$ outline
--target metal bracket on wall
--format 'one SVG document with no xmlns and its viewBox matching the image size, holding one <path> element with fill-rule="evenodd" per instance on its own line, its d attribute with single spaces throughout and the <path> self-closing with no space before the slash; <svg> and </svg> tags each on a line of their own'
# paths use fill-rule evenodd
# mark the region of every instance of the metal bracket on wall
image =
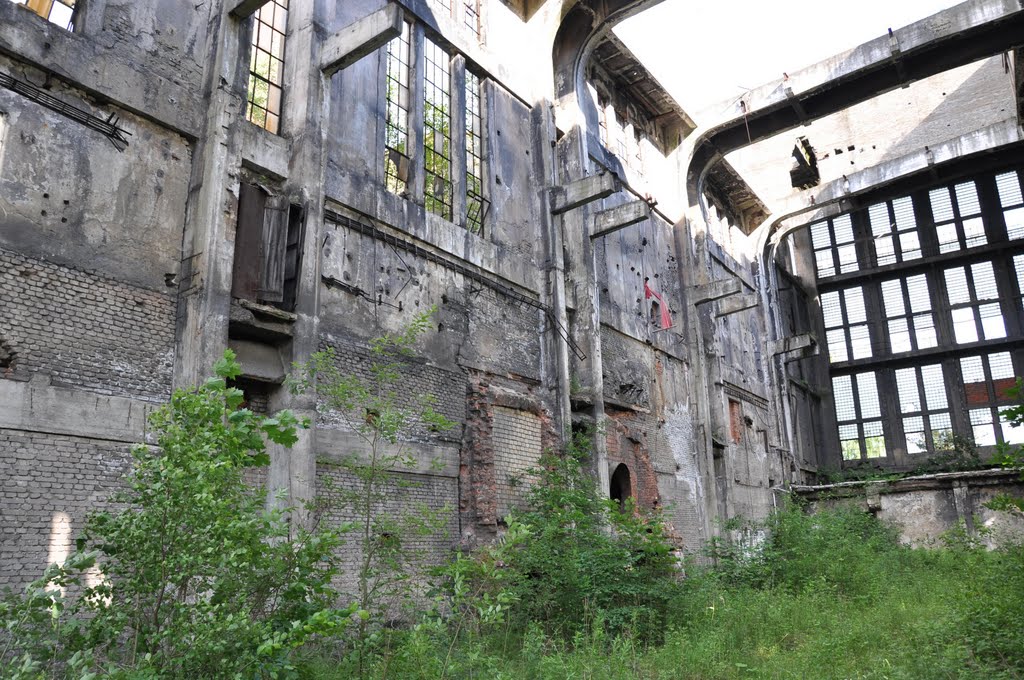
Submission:
<svg viewBox="0 0 1024 680">
<path fill-rule="evenodd" d="M 105 120 L 79 108 L 61 101 L 40 88 L 16 79 L 8 74 L 0 73 L 0 86 L 10 90 L 106 136 L 120 153 L 129 146 L 126 136 L 132 134 L 119 126 L 119 118 L 113 113 Z"/>
</svg>

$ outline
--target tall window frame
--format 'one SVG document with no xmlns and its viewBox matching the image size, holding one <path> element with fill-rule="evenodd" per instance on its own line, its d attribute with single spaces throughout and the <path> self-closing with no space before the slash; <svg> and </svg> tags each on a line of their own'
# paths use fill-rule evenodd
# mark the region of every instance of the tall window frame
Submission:
<svg viewBox="0 0 1024 680">
<path fill-rule="evenodd" d="M 952 185 L 937 187 L 930 190 L 928 194 L 940 253 L 947 253 L 974 248 L 988 243 L 976 180 L 972 179 Z"/>
<path fill-rule="evenodd" d="M 880 283 L 880 288 L 890 353 L 897 354 L 937 347 L 939 342 L 935 319 L 932 310 L 931 293 L 927 275 L 920 274 L 885 280 Z"/>
<path fill-rule="evenodd" d="M 1012 241 L 1024 238 L 1024 185 L 1024 172 L 1017 170 L 996 175 L 995 179 L 1000 205 L 1002 212 L 1006 231 L 1007 239 Z"/>
<path fill-rule="evenodd" d="M 274 134 L 279 134 L 284 98 L 284 70 L 287 30 L 288 0 L 268 0 L 253 14 L 248 83 L 247 87 L 245 115 L 246 120 Z"/>
<path fill-rule="evenodd" d="M 905 196 L 870 205 L 867 212 L 874 243 L 876 266 L 884 266 L 919 259 L 923 254 L 917 219 L 912 198 Z"/>
<path fill-rule="evenodd" d="M 911 455 L 925 454 L 930 455 L 950 449 L 951 443 L 952 423 L 949 395 L 947 391 L 948 384 L 941 364 L 936 363 L 896 369 L 895 374 L 898 401 L 906 451 Z"/>
<path fill-rule="evenodd" d="M 453 221 L 452 134 L 451 56 L 445 49 L 428 37 L 424 41 L 424 126 L 423 143 L 425 172 L 424 181 L 425 206 L 427 210 L 449 221 Z"/>
<path fill-rule="evenodd" d="M 412 34 L 412 23 L 404 21 L 401 34 L 389 42 L 386 53 L 385 100 L 385 149 L 384 153 L 385 185 L 390 192 L 401 194 L 407 190 L 410 166 L 409 142 L 411 102 L 412 56 L 411 52 Z"/>
<path fill-rule="evenodd" d="M 485 197 L 484 186 L 484 121 L 482 109 L 482 94 L 480 78 L 468 69 L 465 74 L 466 130 L 466 197 L 467 207 L 466 228 L 472 233 L 483 236 L 484 224 L 489 203 Z"/>
<path fill-rule="evenodd" d="M 943 269 L 943 273 L 955 344 L 960 345 L 969 344 L 983 340 L 995 340 L 1007 337 L 1007 327 L 1002 308 L 995 269 L 992 261 L 987 260 Z"/>
<path fill-rule="evenodd" d="M 873 371 L 841 375 L 832 377 L 833 400 L 838 427 L 841 452 L 844 461 L 859 461 L 888 457 L 888 451 L 885 439 L 886 433 L 882 417 L 877 378 L 877 373 Z"/>
<path fill-rule="evenodd" d="M 961 357 L 958 362 L 964 393 L 964 403 L 967 410 L 973 438 L 977 446 L 991 446 L 1004 443 L 1011 444 L 1024 444 L 1024 427 L 1013 427 L 1001 414 L 1001 408 L 1013 405 L 1014 401 L 1007 393 L 1016 383 L 1016 374 L 1012 354 L 1007 351 Z"/>
<path fill-rule="evenodd" d="M 869 358 L 874 354 L 870 334 L 863 287 L 855 286 L 839 290 L 822 293 L 820 298 L 830 359 L 830 363 L 841 363 Z"/>
<path fill-rule="evenodd" d="M 850 213 L 812 223 L 809 228 L 814 251 L 816 271 L 819 278 L 827 278 L 837 275 L 859 271 L 860 267 L 856 247 L 853 222 Z"/>
</svg>

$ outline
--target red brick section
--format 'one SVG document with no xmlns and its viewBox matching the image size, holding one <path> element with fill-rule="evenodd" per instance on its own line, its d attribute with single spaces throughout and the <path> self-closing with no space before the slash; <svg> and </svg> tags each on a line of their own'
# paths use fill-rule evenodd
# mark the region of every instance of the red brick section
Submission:
<svg viewBox="0 0 1024 680">
<path fill-rule="evenodd" d="M 609 463 L 612 470 L 619 464 L 625 464 L 629 471 L 633 494 L 639 506 L 648 509 L 659 507 L 661 500 L 657 485 L 657 478 L 652 464 L 645 427 L 652 425 L 650 416 L 633 412 L 608 409 L 605 413 L 609 420 L 606 436 L 606 440 Z"/>
<path fill-rule="evenodd" d="M 466 414 L 460 458 L 459 481 L 459 506 L 461 533 L 460 543 L 467 548 L 495 538 L 502 526 L 498 514 L 497 484 L 493 438 L 494 405 L 530 412 L 537 416 L 541 423 L 541 444 L 545 451 L 560 449 L 560 440 L 550 413 L 543 408 L 541 400 L 534 392 L 534 387 L 521 382 L 483 373 L 470 371 L 467 383 Z"/>
</svg>

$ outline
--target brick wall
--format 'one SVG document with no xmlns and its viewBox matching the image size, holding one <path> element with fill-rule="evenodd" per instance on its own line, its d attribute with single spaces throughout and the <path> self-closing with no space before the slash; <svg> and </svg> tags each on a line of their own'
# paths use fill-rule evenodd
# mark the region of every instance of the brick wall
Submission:
<svg viewBox="0 0 1024 680">
<path fill-rule="evenodd" d="M 19 589 L 42 573 L 50 559 L 60 559 L 68 554 L 88 512 L 102 507 L 106 498 L 120 487 L 121 476 L 129 469 L 130 445 L 76 437 L 0 429 L 0 589 L 6 586 Z"/>
<path fill-rule="evenodd" d="M 493 407 L 492 433 L 495 471 L 495 494 L 499 518 L 506 516 L 509 512 L 524 505 L 528 489 L 537 479 L 529 470 L 536 468 L 542 452 L 541 429 L 541 418 L 529 412 L 498 406 Z"/>
<path fill-rule="evenodd" d="M 393 473 L 385 485 L 386 501 L 375 506 L 374 514 L 396 518 L 404 514 L 415 513 L 420 506 L 433 511 L 445 510 L 442 514 L 444 525 L 440 530 L 423 533 L 410 530 L 402 539 L 407 559 L 421 566 L 437 565 L 449 558 L 458 540 L 458 486 L 455 478 L 403 473 Z M 317 470 L 319 500 L 327 504 L 321 520 L 334 528 L 348 522 L 360 521 L 358 514 L 340 500 L 340 494 L 359 489 L 360 482 L 348 471 L 337 465 L 319 464 Z M 346 536 L 342 551 L 342 568 L 336 583 L 343 593 L 354 594 L 359 564 L 362 557 L 357 535 L 354 531 Z"/>
<path fill-rule="evenodd" d="M 466 404 L 466 378 L 464 374 L 451 371 L 420 361 L 410 359 L 396 362 L 401 377 L 393 387 L 397 403 L 404 407 L 414 407 L 416 399 L 422 395 L 432 395 L 434 399 L 433 408 L 450 420 L 456 423 L 456 427 L 444 432 L 430 432 L 424 428 L 416 428 L 409 435 L 418 440 L 437 440 L 455 442 L 462 440 L 460 426 L 465 420 Z M 365 347 L 329 336 L 321 337 L 321 351 L 333 346 L 336 354 L 336 364 L 342 375 L 353 375 L 359 377 L 368 385 L 373 385 L 372 363 L 380 360 L 372 357 Z M 335 427 L 342 426 L 342 419 L 336 414 L 326 413 L 319 416 L 320 426 Z"/>
<path fill-rule="evenodd" d="M 0 249 L 0 340 L 9 348 L 11 372 L 24 374 L 39 371 L 51 372 L 53 384 L 78 387 L 105 394 L 127 396 L 156 401 L 169 399 L 173 361 L 174 317 L 175 302 L 171 295 L 133 286 L 97 275 L 29 258 Z"/>
</svg>

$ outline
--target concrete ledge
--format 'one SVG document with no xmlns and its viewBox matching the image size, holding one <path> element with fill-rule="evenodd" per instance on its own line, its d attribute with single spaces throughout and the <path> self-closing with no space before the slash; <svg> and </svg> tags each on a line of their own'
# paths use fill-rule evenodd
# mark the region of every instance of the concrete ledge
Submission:
<svg viewBox="0 0 1024 680">
<path fill-rule="evenodd" d="M 870 495 L 891 494 L 922 490 L 949 489 L 967 482 L 971 487 L 1020 483 L 1024 485 L 1020 469 L 994 468 L 993 469 L 930 474 L 891 480 L 873 480 L 842 482 L 834 484 L 811 486 L 794 485 L 789 488 L 799 496 L 808 500 L 817 500 L 823 497 L 836 498 L 864 496 L 865 492 Z"/>
<path fill-rule="evenodd" d="M 399 465 L 389 468 L 390 472 L 418 474 L 455 478 L 459 476 L 459 448 L 455 445 L 443 445 L 409 442 L 386 448 L 386 455 L 401 455 L 412 458 L 415 462 L 410 466 Z M 369 462 L 368 446 L 362 439 L 353 433 L 334 429 L 316 428 L 313 432 L 313 445 L 318 462 L 339 464 L 355 454 L 362 462 Z"/>
<path fill-rule="evenodd" d="M 43 377 L 38 375 L 30 383 L 0 379 L 0 428 L 68 435 L 123 442 L 142 442 L 145 438 L 148 415 L 158 406 L 152 403 L 123 397 L 107 396 L 69 388 L 51 387 Z"/>
</svg>

